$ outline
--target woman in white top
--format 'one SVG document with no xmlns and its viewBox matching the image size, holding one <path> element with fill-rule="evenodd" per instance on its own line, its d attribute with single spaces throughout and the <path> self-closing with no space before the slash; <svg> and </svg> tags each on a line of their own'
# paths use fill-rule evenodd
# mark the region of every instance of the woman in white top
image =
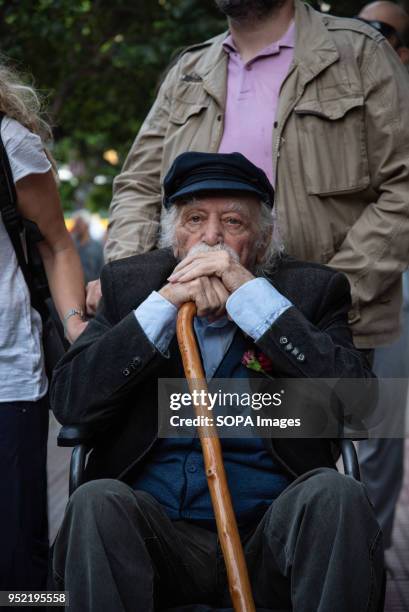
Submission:
<svg viewBox="0 0 409 612">
<path fill-rule="evenodd" d="M 0 590 L 23 589 L 45 589 L 48 550 L 46 499 L 46 449 L 48 426 L 47 382 L 41 343 L 41 317 L 30 303 L 30 295 L 8 234 L 0 217 L 0 562 Z M 79 258 L 65 225 L 52 164 L 43 143 L 51 136 L 50 128 L 40 119 L 38 98 L 32 88 L 24 86 L 10 69 L 0 65 L 0 111 L 5 115 L 1 122 L 1 136 L 10 164 L 17 194 L 18 208 L 23 217 L 36 223 L 45 239 L 37 244 L 46 272 L 53 300 L 62 321 L 69 312 L 66 324 L 68 340 L 74 341 L 86 326 L 80 314 L 84 308 L 85 300 L 83 276 Z"/>
</svg>

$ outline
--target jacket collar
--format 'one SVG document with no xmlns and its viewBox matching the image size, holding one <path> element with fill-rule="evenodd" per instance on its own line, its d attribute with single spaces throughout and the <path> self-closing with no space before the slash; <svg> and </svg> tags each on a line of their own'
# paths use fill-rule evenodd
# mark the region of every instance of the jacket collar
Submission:
<svg viewBox="0 0 409 612">
<path fill-rule="evenodd" d="M 215 37 L 213 45 L 209 49 L 206 55 L 206 62 L 202 76 L 204 88 L 210 96 L 214 98 L 218 104 L 220 108 L 225 108 L 227 89 L 227 76 L 228 54 L 223 47 L 223 42 L 226 38 L 229 32 L 224 32 L 220 35 Z"/>
<path fill-rule="evenodd" d="M 327 18 L 299 0 L 295 0 L 296 45 L 295 48 L 293 65 L 298 66 L 301 71 L 303 76 L 302 80 L 306 83 L 310 81 L 329 66 L 339 60 L 339 53 L 335 44 L 326 26 Z"/>
<path fill-rule="evenodd" d="M 322 15 L 300 0 L 295 0 L 296 41 L 292 68 L 298 67 L 302 75 L 301 81 L 303 85 L 314 79 L 317 75 L 339 59 L 339 52 L 326 26 L 327 17 Z M 225 108 L 228 55 L 222 44 L 229 32 L 225 32 L 213 38 L 205 56 L 201 72 L 204 88 L 217 102 L 221 108 Z"/>
</svg>

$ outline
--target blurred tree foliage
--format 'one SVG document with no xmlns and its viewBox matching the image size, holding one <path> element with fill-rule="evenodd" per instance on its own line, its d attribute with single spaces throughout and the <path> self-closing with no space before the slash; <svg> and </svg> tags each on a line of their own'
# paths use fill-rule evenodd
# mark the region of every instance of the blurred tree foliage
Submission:
<svg viewBox="0 0 409 612">
<path fill-rule="evenodd" d="M 10 58 L 20 71 L 33 76 L 35 86 L 47 97 L 49 113 L 54 127 L 56 142 L 54 153 L 60 163 L 70 164 L 75 178 L 62 184 L 63 201 L 67 208 L 85 204 L 96 209 L 107 207 L 109 203 L 112 177 L 117 173 L 128 149 L 152 101 L 163 71 L 173 56 L 183 47 L 206 39 L 225 29 L 225 20 L 216 9 L 213 0 L 95 0 L 0 0 L 0 34 L 3 54 Z M 352 16 L 365 3 L 355 0 L 328 0 L 332 13 Z M 104 160 L 103 155 L 107 149 L 115 149 L 119 156 L 118 164 L 113 165 Z"/>
</svg>

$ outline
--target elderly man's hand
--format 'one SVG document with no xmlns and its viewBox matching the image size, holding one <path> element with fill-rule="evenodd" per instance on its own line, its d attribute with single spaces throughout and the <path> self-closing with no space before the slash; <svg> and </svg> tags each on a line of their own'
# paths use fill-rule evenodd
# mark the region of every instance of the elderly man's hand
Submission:
<svg viewBox="0 0 409 612">
<path fill-rule="evenodd" d="M 202 277 L 218 277 L 230 295 L 232 293 L 245 283 L 255 278 L 249 271 L 245 268 L 227 251 L 223 250 L 218 251 L 202 252 L 188 256 L 179 263 L 172 274 L 168 279 L 170 283 L 186 283 Z"/>
<path fill-rule="evenodd" d="M 165 285 L 159 292 L 162 296 L 178 308 L 186 302 L 192 301 L 195 302 L 197 309 L 197 316 L 201 317 L 206 316 L 212 319 L 216 319 L 225 313 L 225 305 L 228 298 L 229 294 L 222 282 L 217 278 L 200 277 L 188 282 L 180 283 L 176 282 Z"/>
</svg>

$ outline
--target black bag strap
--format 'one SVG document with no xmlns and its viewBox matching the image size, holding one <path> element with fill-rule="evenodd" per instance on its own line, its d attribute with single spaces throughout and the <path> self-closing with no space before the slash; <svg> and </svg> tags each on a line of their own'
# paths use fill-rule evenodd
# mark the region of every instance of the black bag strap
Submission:
<svg viewBox="0 0 409 612">
<path fill-rule="evenodd" d="M 22 236 L 24 229 L 24 224 L 23 219 L 18 210 L 17 203 L 17 195 L 10 165 L 6 150 L 1 135 L 1 125 L 4 118 L 4 113 L 0 113 L 0 213 L 16 254 L 17 260 L 29 290 L 32 305 L 40 314 L 43 320 L 47 315 L 46 307 L 36 294 L 35 285 L 23 247 Z"/>
</svg>

